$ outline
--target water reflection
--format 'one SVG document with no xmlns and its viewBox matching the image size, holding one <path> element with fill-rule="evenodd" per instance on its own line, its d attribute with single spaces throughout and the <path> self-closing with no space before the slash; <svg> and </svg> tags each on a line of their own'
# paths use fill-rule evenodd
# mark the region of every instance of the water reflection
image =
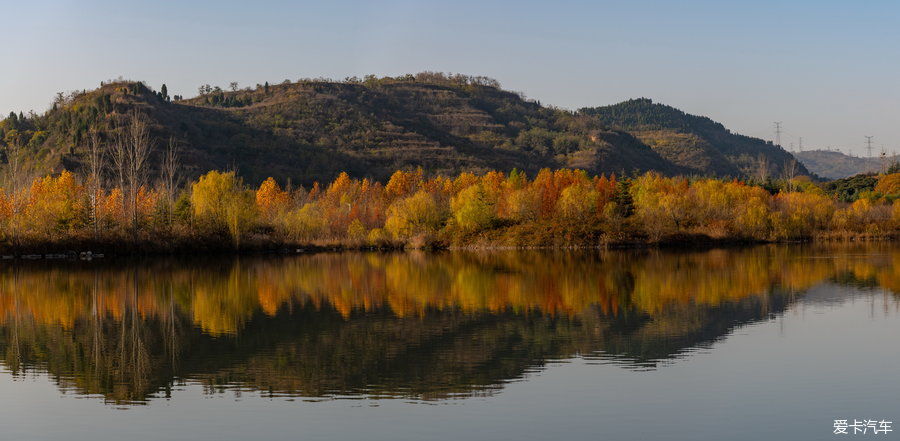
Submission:
<svg viewBox="0 0 900 441">
<path fill-rule="evenodd" d="M 353 395 L 431 399 L 488 394 L 548 362 L 581 356 L 616 362 L 631 368 L 647 369 L 720 339 L 737 326 L 779 314 L 811 287 L 826 282 L 883 288 L 896 292 L 900 289 L 900 250 L 883 247 L 840 249 L 804 247 L 759 247 L 747 249 L 694 252 L 542 252 L 345 254 L 197 261 L 159 260 L 129 263 L 4 266 L 0 273 L 0 360 L 13 375 L 47 371 L 62 389 L 99 396 L 113 403 L 137 403 L 168 394 L 182 382 L 200 382 L 211 392 L 233 389 L 258 391 L 271 396 L 329 397 Z"/>
</svg>

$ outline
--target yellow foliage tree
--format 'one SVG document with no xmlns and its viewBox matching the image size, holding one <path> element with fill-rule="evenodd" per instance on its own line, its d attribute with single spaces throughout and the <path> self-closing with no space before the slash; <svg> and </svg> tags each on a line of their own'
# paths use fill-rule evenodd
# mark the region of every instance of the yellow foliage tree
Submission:
<svg viewBox="0 0 900 441">
<path fill-rule="evenodd" d="M 630 189 L 634 203 L 635 213 L 652 241 L 659 240 L 662 236 L 677 232 L 688 225 L 693 208 L 688 194 L 689 186 L 687 181 L 682 178 L 668 178 L 655 173 L 648 173 L 637 178 L 633 181 Z"/>
<path fill-rule="evenodd" d="M 695 223 L 704 232 L 713 236 L 730 236 L 755 239 L 767 239 L 769 231 L 770 194 L 760 187 L 750 186 L 737 182 L 727 182 L 711 179 L 703 179 L 692 183 L 690 189 L 690 199 Z"/>
<path fill-rule="evenodd" d="M 892 173 L 880 177 L 875 187 L 875 191 L 887 196 L 888 195 L 895 195 L 900 196 L 900 173 Z"/>
<path fill-rule="evenodd" d="M 796 239 L 810 237 L 816 232 L 829 225 L 834 211 L 834 203 L 822 194 L 792 192 L 790 193 L 779 193 L 774 199 L 775 210 L 772 214 L 772 219 L 775 237 L 781 239 Z"/>
<path fill-rule="evenodd" d="M 600 193 L 592 186 L 580 184 L 576 184 L 565 188 L 561 193 L 557 205 L 558 216 L 565 220 L 570 222 L 591 223 L 599 219 L 600 212 L 598 204 L 600 200 Z"/>
<path fill-rule="evenodd" d="M 347 237 L 351 240 L 357 242 L 364 241 L 367 236 L 367 232 L 365 227 L 359 219 L 354 219 L 348 226 L 347 233 Z"/>
<path fill-rule="evenodd" d="M 84 196 L 84 188 L 76 182 L 75 176 L 67 171 L 63 171 L 58 177 L 48 176 L 34 180 L 29 190 L 27 202 L 24 211 L 24 215 L 29 221 L 31 233 L 38 237 L 53 239 L 59 239 L 62 235 L 73 233 L 77 227 L 84 224 L 86 220 L 87 201 Z"/>
<path fill-rule="evenodd" d="M 311 241 L 320 238 L 327 225 L 326 219 L 322 215 L 321 211 L 316 203 L 307 203 L 300 208 L 289 212 L 277 226 L 290 240 L 301 242 L 302 241 Z"/>
<path fill-rule="evenodd" d="M 419 191 L 412 195 L 394 202 L 388 209 L 388 217 L 385 224 L 385 228 L 395 239 L 407 239 L 415 236 L 435 234 L 446 218 L 446 210 L 438 204 L 433 195 L 424 191 Z"/>
<path fill-rule="evenodd" d="M 538 213 L 538 209 L 540 202 L 536 194 L 528 188 L 513 189 L 506 198 L 505 206 L 506 218 L 520 222 L 524 222 L 531 221 L 537 218 Z"/>
<path fill-rule="evenodd" d="M 203 222 L 214 231 L 227 231 L 235 245 L 239 245 L 244 235 L 252 228 L 257 216 L 254 199 L 250 193 L 244 189 L 241 180 L 235 176 L 234 172 L 224 172 L 212 171 L 200 177 L 191 187 L 191 203 L 194 214 L 199 221 Z"/>
<path fill-rule="evenodd" d="M 456 225 L 465 230 L 472 231 L 488 227 L 496 217 L 495 204 L 487 199 L 488 197 L 482 185 L 477 184 L 464 189 L 451 199 L 451 207 Z"/>
</svg>

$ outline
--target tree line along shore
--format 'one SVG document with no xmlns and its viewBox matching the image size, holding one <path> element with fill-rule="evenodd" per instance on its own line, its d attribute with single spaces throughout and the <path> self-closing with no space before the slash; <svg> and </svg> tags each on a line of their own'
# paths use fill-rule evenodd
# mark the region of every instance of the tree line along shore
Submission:
<svg viewBox="0 0 900 441">
<path fill-rule="evenodd" d="M 257 187 L 246 185 L 234 171 L 211 171 L 180 187 L 173 174 L 166 178 L 166 163 L 161 177 L 154 186 L 135 176 L 132 151 L 121 160 L 126 166 L 110 174 L 97 169 L 82 177 L 67 171 L 34 179 L 30 184 L 0 191 L 0 238 L 4 255 L 71 250 L 103 253 L 198 252 L 249 250 L 377 249 L 467 247 L 578 247 L 676 244 L 744 243 L 847 239 L 852 240 L 888 240 L 900 233 L 900 204 L 893 203 L 900 193 L 900 173 L 888 173 L 875 177 L 874 189 L 860 193 L 853 202 L 844 202 L 807 177 L 764 183 L 706 178 L 668 177 L 653 172 L 631 176 L 591 176 L 579 169 L 542 170 L 531 178 L 518 171 L 429 177 L 421 170 L 397 170 L 386 183 L 341 174 L 330 183 L 301 186 L 281 185 L 270 177 Z M 167 154 L 174 165 L 177 155 Z"/>
</svg>

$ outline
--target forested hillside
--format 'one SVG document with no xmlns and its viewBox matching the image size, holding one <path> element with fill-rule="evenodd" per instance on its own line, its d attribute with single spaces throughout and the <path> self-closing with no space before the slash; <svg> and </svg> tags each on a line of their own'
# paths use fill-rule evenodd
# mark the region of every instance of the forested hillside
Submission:
<svg viewBox="0 0 900 441">
<path fill-rule="evenodd" d="M 656 170 L 670 175 L 684 172 L 627 133 L 606 129 L 594 118 L 544 106 L 498 87 L 488 79 L 434 74 L 421 74 L 397 78 L 333 81 L 309 80 L 225 91 L 209 86 L 202 87 L 199 97 L 177 100 L 137 82 L 111 82 L 95 90 L 56 96 L 52 109 L 44 114 L 20 115 L 12 113 L 0 126 L 6 168 L 15 167 L 22 174 L 38 175 L 53 171 L 85 169 L 88 157 L 90 133 L 97 132 L 103 143 L 111 143 L 120 126 L 124 126 L 135 111 L 147 117 L 154 146 L 149 163 L 152 169 L 170 138 L 177 144 L 184 176 L 195 177 L 210 169 L 233 169 L 249 180 L 258 182 L 268 176 L 306 183 L 331 180 L 344 170 L 358 176 L 385 179 L 395 170 L 422 167 L 434 175 L 518 168 L 532 173 L 544 167 L 578 167 L 598 174 Z"/>
<path fill-rule="evenodd" d="M 355 176 L 384 180 L 395 170 L 421 167 L 431 176 L 518 169 L 533 175 L 542 168 L 579 168 L 594 174 L 629 174 L 653 170 L 668 175 L 686 174 L 778 179 L 791 156 L 783 150 L 756 139 L 731 134 L 716 122 L 642 100 L 573 112 L 546 106 L 500 88 L 496 81 L 487 78 L 427 73 L 397 77 L 331 80 L 302 80 L 240 88 L 235 82 L 226 90 L 204 84 L 195 98 L 170 97 L 163 84 L 158 92 L 140 82 L 116 81 L 101 84 L 98 89 L 57 95 L 50 110 L 42 114 L 12 113 L 0 123 L 4 177 L 18 182 L 65 169 L 84 175 L 88 169 L 92 139 L 108 151 L 136 114 L 145 121 L 149 131 L 148 177 L 157 176 L 170 141 L 178 152 L 179 175 L 193 179 L 209 170 L 233 170 L 250 182 L 259 182 L 268 176 L 303 184 L 329 181 L 345 170 Z M 800 165 L 795 174 L 808 173 Z"/>
<path fill-rule="evenodd" d="M 810 174 L 802 164 L 797 164 L 793 156 L 779 146 L 763 140 L 733 133 L 722 125 L 707 117 L 691 115 L 670 106 L 654 103 L 650 99 L 640 98 L 608 106 L 580 109 L 582 114 L 594 116 L 605 126 L 630 132 L 670 162 L 688 169 L 695 174 L 725 176 L 747 176 L 765 180 L 770 177 L 780 177 Z"/>
</svg>

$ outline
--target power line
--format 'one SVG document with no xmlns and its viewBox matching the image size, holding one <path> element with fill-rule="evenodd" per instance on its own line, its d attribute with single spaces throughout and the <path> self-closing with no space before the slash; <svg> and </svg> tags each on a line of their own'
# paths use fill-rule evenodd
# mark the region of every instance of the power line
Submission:
<svg viewBox="0 0 900 441">
<path fill-rule="evenodd" d="M 781 143 L 781 135 L 782 131 L 781 126 L 782 122 L 778 121 L 780 122 L 774 122 L 775 128 L 775 145 L 780 147 Z"/>
</svg>

